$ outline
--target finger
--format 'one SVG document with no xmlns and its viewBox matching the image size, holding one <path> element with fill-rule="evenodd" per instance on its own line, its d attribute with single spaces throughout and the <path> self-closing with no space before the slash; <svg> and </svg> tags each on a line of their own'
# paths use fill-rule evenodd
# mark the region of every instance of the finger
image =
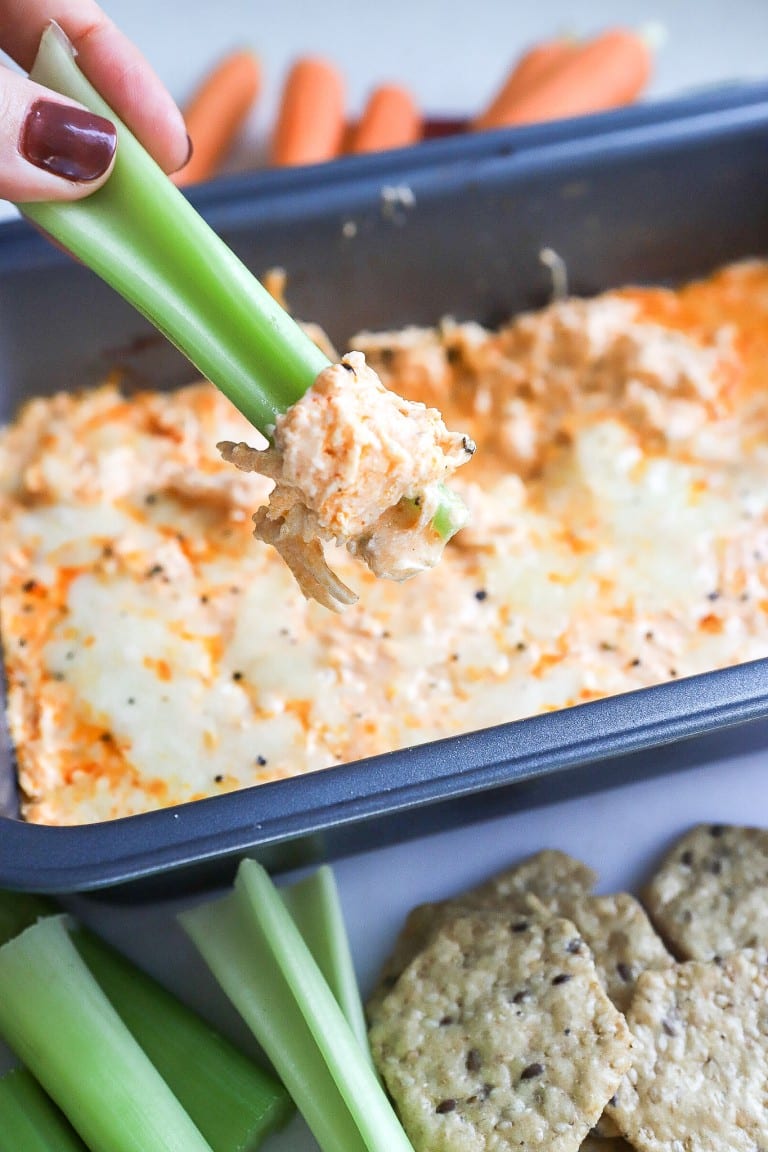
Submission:
<svg viewBox="0 0 768 1152">
<path fill-rule="evenodd" d="M 174 172 L 185 164 L 189 156 L 190 146 L 182 115 L 166 89 L 139 50 L 108 18 L 92 0 L 1 0 L 0 5 L 0 44 L 26 70 L 31 67 L 43 30 L 52 18 L 59 23 L 76 48 L 79 66 L 100 94 L 137 137 L 165 171 Z"/>
<path fill-rule="evenodd" d="M 106 180 L 113 166 L 117 144 L 116 130 L 111 122 L 6 69 L 0 69 L 0 197 L 19 203 L 46 200 L 74 200 L 90 194 Z"/>
</svg>

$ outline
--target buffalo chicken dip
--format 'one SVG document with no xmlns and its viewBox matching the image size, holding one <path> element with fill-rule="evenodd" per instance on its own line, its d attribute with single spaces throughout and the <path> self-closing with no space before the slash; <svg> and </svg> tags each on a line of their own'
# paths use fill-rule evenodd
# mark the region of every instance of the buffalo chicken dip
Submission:
<svg viewBox="0 0 768 1152">
<path fill-rule="evenodd" d="M 587 300 L 570 298 L 513 320 L 499 331 L 446 321 L 435 329 L 360 335 L 352 342 L 388 388 L 443 413 L 449 427 L 461 427 L 479 450 L 450 480 L 470 508 L 472 520 L 450 543 L 440 564 L 404 584 L 380 581 L 342 548 L 329 547 L 329 561 L 344 584 L 351 575 L 362 596 L 340 616 L 307 599 L 273 547 L 252 537 L 254 509 L 268 509 L 275 479 L 231 467 L 215 446 L 246 444 L 254 432 L 223 397 L 204 382 L 176 392 L 123 396 L 117 380 L 92 391 L 31 401 L 0 435 L 0 622 L 8 686 L 8 711 L 26 820 L 54 824 L 82 824 L 205 797 L 768 655 L 768 264 L 753 260 L 679 289 L 624 289 Z M 460 437 L 442 446 L 452 461 L 468 455 Z"/>
</svg>

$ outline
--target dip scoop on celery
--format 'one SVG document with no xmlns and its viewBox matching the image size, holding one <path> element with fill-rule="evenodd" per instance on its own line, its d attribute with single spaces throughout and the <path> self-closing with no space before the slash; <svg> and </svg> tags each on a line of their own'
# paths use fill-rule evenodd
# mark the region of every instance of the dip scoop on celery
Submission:
<svg viewBox="0 0 768 1152">
<path fill-rule="evenodd" d="M 403 400 L 383 387 L 360 354 L 352 353 L 335 366 L 203 220 L 109 108 L 76 66 L 74 48 L 53 21 L 45 30 L 31 74 L 32 79 L 79 102 L 115 122 L 118 134 L 117 159 L 108 182 L 91 196 L 77 202 L 20 204 L 20 210 L 105 280 L 162 331 L 208 380 L 219 388 L 260 433 L 260 448 L 224 443 L 219 446 L 225 458 L 243 469 L 263 472 L 277 482 L 269 504 L 255 515 L 256 535 L 276 547 L 293 571 L 304 594 L 335 610 L 357 598 L 326 566 L 322 542 L 344 544 L 379 576 L 402 580 L 437 563 L 446 542 L 467 522 L 463 501 L 443 483 L 454 469 L 470 458 L 475 447 L 467 437 L 447 431 L 437 411 Z"/>
</svg>

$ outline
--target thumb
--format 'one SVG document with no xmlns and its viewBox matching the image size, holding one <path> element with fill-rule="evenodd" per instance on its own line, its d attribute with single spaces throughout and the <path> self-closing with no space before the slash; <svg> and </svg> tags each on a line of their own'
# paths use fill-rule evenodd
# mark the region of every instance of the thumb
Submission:
<svg viewBox="0 0 768 1152">
<path fill-rule="evenodd" d="M 117 147 L 117 133 L 114 125 L 108 120 L 10 70 L 0 68 L 0 197 L 19 203 L 48 200 L 75 200 L 90 194 L 103 184 L 111 172 Z"/>
</svg>

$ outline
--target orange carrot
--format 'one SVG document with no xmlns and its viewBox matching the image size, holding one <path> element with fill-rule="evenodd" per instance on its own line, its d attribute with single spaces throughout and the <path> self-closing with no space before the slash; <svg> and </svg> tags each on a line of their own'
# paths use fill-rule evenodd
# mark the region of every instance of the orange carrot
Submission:
<svg viewBox="0 0 768 1152">
<path fill-rule="evenodd" d="M 371 93 L 350 143 L 349 151 L 353 153 L 368 153 L 404 147 L 416 143 L 422 136 L 422 120 L 411 94 L 402 86 L 390 84 L 378 87 Z"/>
<path fill-rule="evenodd" d="M 630 30 L 615 28 L 579 45 L 531 84 L 529 88 L 508 103 L 503 121 L 504 125 L 516 125 L 570 117 L 601 111 L 631 103 L 642 93 L 648 81 L 652 65 L 652 53 L 645 39 Z"/>
<path fill-rule="evenodd" d="M 261 85 L 261 73 L 258 60 L 248 51 L 239 50 L 229 54 L 217 64 L 200 85 L 183 111 L 193 150 L 189 161 L 173 178 L 178 185 L 188 185 L 208 178 L 215 174 L 247 116 L 259 93 Z"/>
<path fill-rule="evenodd" d="M 297 61 L 289 72 L 283 90 L 277 123 L 271 146 L 271 161 L 274 165 L 287 166 L 316 163 L 333 158 L 340 152 L 344 131 L 344 84 L 340 72 L 329 62 L 320 58 L 306 57 Z"/>
<path fill-rule="evenodd" d="M 531 46 L 516 62 L 501 88 L 489 105 L 470 123 L 474 131 L 504 126 L 507 122 L 507 109 L 527 91 L 571 54 L 576 49 L 576 41 L 564 37 L 560 37 Z"/>
</svg>

